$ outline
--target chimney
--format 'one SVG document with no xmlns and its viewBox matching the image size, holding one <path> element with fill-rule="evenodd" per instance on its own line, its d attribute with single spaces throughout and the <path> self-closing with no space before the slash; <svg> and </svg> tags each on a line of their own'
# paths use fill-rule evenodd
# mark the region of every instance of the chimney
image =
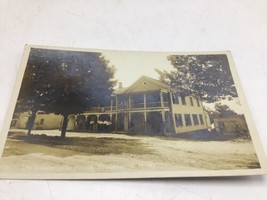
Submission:
<svg viewBox="0 0 267 200">
<path fill-rule="evenodd" d="M 122 82 L 119 82 L 119 89 L 121 89 L 123 87 Z"/>
</svg>

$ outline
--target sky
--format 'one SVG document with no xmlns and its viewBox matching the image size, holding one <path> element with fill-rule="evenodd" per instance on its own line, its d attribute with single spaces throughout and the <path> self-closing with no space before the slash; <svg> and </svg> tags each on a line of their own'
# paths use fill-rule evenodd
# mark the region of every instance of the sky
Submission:
<svg viewBox="0 0 267 200">
<path fill-rule="evenodd" d="M 168 53 L 163 53 L 133 52 L 110 51 L 103 53 L 104 57 L 109 60 L 111 64 L 115 66 L 117 70 L 115 74 L 115 79 L 116 79 L 123 84 L 123 87 L 127 87 L 133 83 L 143 75 L 145 75 L 158 80 L 159 76 L 155 70 L 155 68 L 162 70 L 166 70 L 169 71 L 173 69 L 170 63 L 167 59 Z"/>
</svg>

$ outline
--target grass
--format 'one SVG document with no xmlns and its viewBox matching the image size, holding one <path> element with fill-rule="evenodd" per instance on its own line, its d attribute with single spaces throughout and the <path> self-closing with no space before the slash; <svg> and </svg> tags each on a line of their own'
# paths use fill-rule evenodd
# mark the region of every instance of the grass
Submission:
<svg viewBox="0 0 267 200">
<path fill-rule="evenodd" d="M 118 154 L 126 153 L 127 154 L 135 154 L 139 155 L 146 154 L 153 154 L 152 150 L 143 144 L 137 139 L 131 139 L 131 140 L 116 138 L 108 138 L 82 137 L 84 138 L 78 137 L 67 137 L 63 139 L 57 136 L 48 136 L 44 134 L 40 135 L 32 135 L 28 136 L 22 132 L 9 132 L 8 138 L 12 140 L 8 142 L 13 148 L 16 144 L 14 143 L 22 142 L 28 144 L 23 148 L 29 148 L 29 151 L 25 150 L 24 152 L 18 152 L 13 150 L 6 149 L 10 152 L 3 155 L 7 156 L 11 154 L 20 155 L 25 153 L 30 151 L 31 153 L 31 148 L 35 148 L 38 152 L 36 145 L 41 145 L 46 147 L 50 147 L 54 148 L 67 150 L 78 153 L 83 154 L 95 155 Z M 37 151 L 32 151 L 33 154 Z"/>
</svg>

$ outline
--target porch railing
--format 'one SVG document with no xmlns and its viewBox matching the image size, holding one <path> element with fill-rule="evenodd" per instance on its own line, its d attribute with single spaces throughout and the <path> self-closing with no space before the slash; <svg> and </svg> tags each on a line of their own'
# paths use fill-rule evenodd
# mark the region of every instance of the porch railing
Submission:
<svg viewBox="0 0 267 200">
<path fill-rule="evenodd" d="M 118 106 L 118 110 L 136 109 L 143 109 L 144 107 L 144 103 L 132 103 L 130 109 L 128 105 L 124 104 L 119 104 Z M 116 111 L 116 106 L 114 105 L 115 106 L 97 107 L 92 107 L 90 108 L 90 112 L 108 112 L 112 110 L 112 111 Z M 160 108 L 161 106 L 161 102 L 147 102 L 146 104 L 146 108 Z M 163 102 L 163 106 L 166 108 L 167 107 L 169 107 L 169 103 L 167 102 Z"/>
</svg>

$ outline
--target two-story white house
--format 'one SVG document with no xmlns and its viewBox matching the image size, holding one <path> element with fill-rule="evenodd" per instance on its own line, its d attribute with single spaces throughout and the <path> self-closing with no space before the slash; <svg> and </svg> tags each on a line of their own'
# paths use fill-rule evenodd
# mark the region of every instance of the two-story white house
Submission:
<svg viewBox="0 0 267 200">
<path fill-rule="evenodd" d="M 210 121 L 208 116 L 204 109 L 201 101 L 197 98 L 193 96 L 181 96 L 178 91 L 173 90 L 167 85 L 159 81 L 146 76 L 142 76 L 129 87 L 123 88 L 122 85 L 116 90 L 112 94 L 110 105 L 103 107 L 94 107 L 87 111 L 78 115 L 70 115 L 69 118 L 67 130 L 72 131 L 105 132 L 122 132 L 148 134 L 153 134 L 167 135 L 183 133 L 208 129 L 210 126 Z M 44 119 L 42 123 L 44 127 L 47 120 Z"/>
<path fill-rule="evenodd" d="M 188 96 L 184 97 L 179 95 L 179 92 L 173 90 L 167 85 L 159 81 L 146 76 L 142 76 L 130 86 L 126 88 L 121 87 L 113 93 L 113 96 L 111 104 L 112 110 L 113 121 L 115 124 L 114 129 L 115 131 L 136 132 L 141 132 L 149 134 L 168 134 L 175 133 L 175 134 L 188 132 L 207 129 L 210 127 L 210 122 L 206 113 L 200 100 L 192 96 Z"/>
</svg>

